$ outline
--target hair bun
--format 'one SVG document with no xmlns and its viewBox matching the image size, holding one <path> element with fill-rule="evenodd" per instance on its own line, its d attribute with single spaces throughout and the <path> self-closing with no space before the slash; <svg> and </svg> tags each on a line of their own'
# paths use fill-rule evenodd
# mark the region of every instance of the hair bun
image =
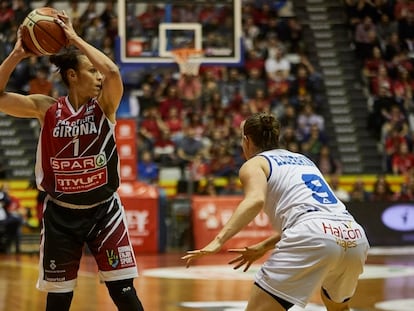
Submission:
<svg viewBox="0 0 414 311">
<path fill-rule="evenodd" d="M 271 115 L 266 114 L 262 114 L 261 119 L 260 117 L 263 130 L 272 130 L 273 128 L 274 117 Z"/>
</svg>

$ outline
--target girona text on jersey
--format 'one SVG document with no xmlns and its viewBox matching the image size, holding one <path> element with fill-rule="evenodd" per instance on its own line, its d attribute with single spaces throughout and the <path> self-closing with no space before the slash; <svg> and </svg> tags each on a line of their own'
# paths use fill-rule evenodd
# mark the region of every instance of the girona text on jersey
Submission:
<svg viewBox="0 0 414 311">
<path fill-rule="evenodd" d="M 76 120 L 77 121 L 60 120 L 56 125 L 53 130 L 53 137 L 76 137 L 82 135 L 96 134 L 98 131 L 95 124 L 93 115 L 89 115 L 91 116 L 86 116 L 82 119 Z"/>
</svg>

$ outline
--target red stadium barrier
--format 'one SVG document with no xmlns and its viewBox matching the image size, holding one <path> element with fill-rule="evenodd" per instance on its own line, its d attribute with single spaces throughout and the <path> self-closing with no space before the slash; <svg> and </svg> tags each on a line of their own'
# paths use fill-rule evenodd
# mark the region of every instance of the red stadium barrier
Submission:
<svg viewBox="0 0 414 311">
<path fill-rule="evenodd" d="M 209 243 L 221 229 L 231 216 L 238 204 L 242 200 L 242 196 L 222 196 L 218 197 L 200 196 L 193 196 L 192 201 L 192 216 L 194 240 L 194 247 L 198 249 L 203 247 Z M 237 234 L 223 246 L 223 250 L 231 248 L 240 248 L 254 244 L 268 237 L 274 233 L 267 216 L 261 211 L 256 217 L 248 226 Z"/>
</svg>

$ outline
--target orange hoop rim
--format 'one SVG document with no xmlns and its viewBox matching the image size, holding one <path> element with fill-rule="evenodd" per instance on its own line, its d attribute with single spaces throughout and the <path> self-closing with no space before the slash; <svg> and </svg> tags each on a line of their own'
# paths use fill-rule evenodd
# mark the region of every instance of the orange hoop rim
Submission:
<svg viewBox="0 0 414 311">
<path fill-rule="evenodd" d="M 204 54 L 204 50 L 200 49 L 186 48 L 181 48 L 179 49 L 171 50 L 171 52 L 177 61 L 182 62 L 186 62 L 189 57 L 194 56 L 196 56 L 193 58 L 196 58 L 201 56 Z"/>
</svg>

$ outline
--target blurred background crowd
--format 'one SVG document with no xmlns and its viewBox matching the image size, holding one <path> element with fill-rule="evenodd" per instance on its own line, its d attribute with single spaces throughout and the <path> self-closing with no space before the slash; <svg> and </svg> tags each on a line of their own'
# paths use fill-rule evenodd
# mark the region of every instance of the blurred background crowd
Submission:
<svg viewBox="0 0 414 311">
<path fill-rule="evenodd" d="M 406 0 L 343 0 L 344 5 L 355 52 L 360 62 L 361 78 L 364 84 L 370 116 L 367 121 L 367 128 L 378 141 L 378 149 L 384 156 L 383 172 L 378 172 L 378 188 L 376 183 L 372 191 L 367 191 L 361 179 L 356 182 L 352 191 L 341 190 L 338 180 L 342 173 L 342 166 L 338 156 L 331 151 L 329 137 L 325 131 L 325 120 L 320 108 L 327 104 L 321 95 L 324 87 L 323 76 L 308 59 L 302 26 L 293 11 L 290 1 L 242 0 L 242 19 L 244 66 L 201 66 L 199 76 L 179 75 L 178 66 L 155 72 L 148 71 L 136 84 L 125 85 L 125 99 L 122 104 L 128 106 L 128 117 L 137 121 L 138 180 L 154 184 L 158 183 L 161 169 L 170 167 L 179 168 L 179 179 L 195 181 L 194 193 L 202 194 L 241 193 L 237 177 L 243 158 L 240 143 L 240 123 L 249 114 L 260 111 L 270 111 L 277 115 L 282 125 L 281 147 L 300 152 L 310 157 L 338 190 L 344 200 L 414 199 L 413 171 L 414 165 L 413 142 L 414 111 L 412 102 L 413 72 L 412 54 L 414 50 L 414 2 Z M 68 1 L 67 14 L 71 16 L 77 33 L 115 60 L 118 20 L 115 1 L 90 1 L 81 10 L 78 1 Z M 21 63 L 11 77 L 8 90 L 25 94 L 36 93 L 58 96 L 66 93 L 54 67 L 50 65 L 47 57 L 32 57 Z M 32 8 L 30 0 L 0 0 L 0 61 L 5 58 L 14 45 L 18 26 Z M 145 12 L 132 18 L 131 25 L 138 25 L 146 32 L 158 26 L 161 7 L 149 4 Z M 386 174 L 403 175 L 407 177 L 400 193 L 393 193 L 386 181 Z M 191 12 L 203 20 L 207 12 Z M 226 179 L 224 186 L 217 186 L 216 178 Z M 44 6 L 53 6 L 53 1 L 45 1 Z M 214 12 L 221 16 L 232 12 Z M 185 18 L 185 14 L 177 14 L 178 18 Z"/>
</svg>

